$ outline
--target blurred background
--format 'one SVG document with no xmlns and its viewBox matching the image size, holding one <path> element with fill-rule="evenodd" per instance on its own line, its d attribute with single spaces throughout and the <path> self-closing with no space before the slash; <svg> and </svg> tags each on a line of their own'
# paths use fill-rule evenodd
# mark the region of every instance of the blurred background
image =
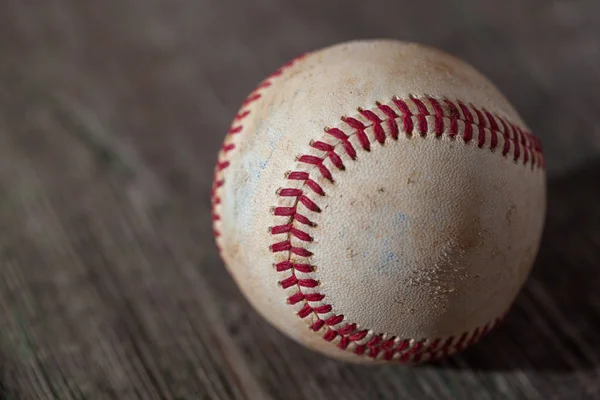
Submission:
<svg viewBox="0 0 600 400">
<path fill-rule="evenodd" d="M 592 0 L 417 1 L 137 0 L 0 0 L 0 399 L 600 399 L 600 134 L 600 2 Z M 543 244 L 533 274 L 504 323 L 475 347 L 441 363 L 414 368 L 399 366 L 365 367 L 341 364 L 304 349 L 274 330 L 250 308 L 221 265 L 212 237 L 209 199 L 213 165 L 228 125 L 247 93 L 268 74 L 298 54 L 345 40 L 383 37 L 420 42 L 448 51 L 472 64 L 497 84 L 544 143 L 549 175 L 549 209 Z"/>
</svg>

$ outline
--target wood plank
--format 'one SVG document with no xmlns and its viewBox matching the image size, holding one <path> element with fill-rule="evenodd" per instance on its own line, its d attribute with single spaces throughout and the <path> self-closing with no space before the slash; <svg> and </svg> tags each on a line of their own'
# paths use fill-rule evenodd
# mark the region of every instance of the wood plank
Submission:
<svg viewBox="0 0 600 400">
<path fill-rule="evenodd" d="M 0 387 L 6 399 L 298 399 L 363 398 L 432 399 L 600 398 L 600 337 L 595 328 L 600 322 L 600 208 L 600 126 L 598 121 L 600 74 L 600 4 L 591 1 L 561 2 L 509 0 L 497 4 L 468 0 L 454 2 L 310 1 L 301 2 L 212 0 L 82 1 L 3 0 L 0 4 L 0 204 Z M 358 37 L 390 37 L 432 44 L 468 60 L 498 84 L 544 142 L 550 176 L 548 223 L 536 269 L 505 323 L 475 348 L 442 363 L 414 368 L 398 366 L 369 367 L 342 364 L 305 350 L 273 329 L 251 309 L 221 265 L 211 236 L 209 194 L 216 153 L 229 122 L 248 91 L 265 76 L 298 53 Z"/>
</svg>

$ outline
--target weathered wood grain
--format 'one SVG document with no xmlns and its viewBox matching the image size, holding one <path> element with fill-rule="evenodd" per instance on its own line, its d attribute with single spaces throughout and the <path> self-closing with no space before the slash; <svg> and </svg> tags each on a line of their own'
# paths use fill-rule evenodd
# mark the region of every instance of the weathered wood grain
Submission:
<svg viewBox="0 0 600 400">
<path fill-rule="evenodd" d="M 0 0 L 0 313 L 0 390 L 6 399 L 393 399 L 600 399 L 600 187 L 600 3 L 592 1 L 513 0 L 498 2 L 469 0 L 448 2 L 346 1 L 123 0 L 91 1 Z M 548 223 L 535 271 L 506 321 L 481 344 L 441 364 L 410 368 L 399 366 L 365 367 L 341 364 L 305 350 L 274 330 L 251 309 L 222 267 L 211 238 L 209 194 L 216 153 L 229 122 L 246 93 L 266 75 L 297 54 L 343 40 L 388 36 L 434 45 L 468 60 L 498 84 L 544 142 L 550 173 Z"/>
</svg>

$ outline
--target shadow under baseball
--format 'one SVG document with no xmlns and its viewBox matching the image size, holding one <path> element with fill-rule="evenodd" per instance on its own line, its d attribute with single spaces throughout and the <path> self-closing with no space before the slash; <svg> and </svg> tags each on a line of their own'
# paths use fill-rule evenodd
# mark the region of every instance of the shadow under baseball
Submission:
<svg viewBox="0 0 600 400">
<path fill-rule="evenodd" d="M 550 181 L 548 189 L 548 209 L 545 229 L 539 254 L 530 278 L 504 322 L 478 344 L 451 358 L 433 365 L 442 368 L 452 368 L 480 370 L 526 370 L 569 371 L 594 368 L 600 365 L 600 335 L 596 332 L 600 322 L 600 158 L 571 173 Z"/>
</svg>

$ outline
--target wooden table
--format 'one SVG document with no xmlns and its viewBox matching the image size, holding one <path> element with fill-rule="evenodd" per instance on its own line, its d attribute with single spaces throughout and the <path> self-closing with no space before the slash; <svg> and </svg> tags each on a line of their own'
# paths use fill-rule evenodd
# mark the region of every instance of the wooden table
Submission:
<svg viewBox="0 0 600 400">
<path fill-rule="evenodd" d="M 5 399 L 436 399 L 600 399 L 600 105 L 600 3 L 592 0 L 417 1 L 145 0 L 0 0 L 0 351 L 0 387 Z M 386 37 L 417 41 L 439 47 L 472 63 L 499 86 L 543 141 L 549 169 L 549 210 L 543 245 L 531 278 L 505 322 L 475 348 L 439 364 L 412 368 L 395 365 L 368 367 L 341 364 L 304 349 L 274 330 L 250 308 L 222 266 L 212 239 L 209 197 L 213 167 L 223 135 L 243 98 L 262 78 L 299 53 L 348 39 Z"/>
</svg>

